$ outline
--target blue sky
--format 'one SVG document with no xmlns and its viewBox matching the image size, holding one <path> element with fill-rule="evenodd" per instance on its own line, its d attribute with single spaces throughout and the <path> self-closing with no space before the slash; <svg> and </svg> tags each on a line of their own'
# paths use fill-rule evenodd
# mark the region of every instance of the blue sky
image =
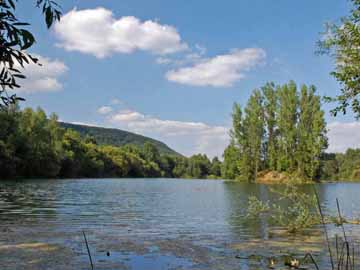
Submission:
<svg viewBox="0 0 360 270">
<path fill-rule="evenodd" d="M 315 55 L 316 45 L 325 22 L 334 21 L 348 13 L 350 3 L 345 0 L 292 1 L 288 0 L 270 1 L 266 0 L 190 1 L 141 1 L 137 0 L 75 1 L 60 1 L 64 12 L 63 20 L 51 30 L 47 30 L 32 1 L 20 2 L 18 12 L 21 18 L 32 23 L 32 29 L 38 41 L 31 51 L 39 56 L 44 64 L 42 68 L 30 67 L 28 71 L 29 81 L 25 82 L 22 94 L 27 100 L 24 105 L 34 107 L 40 106 L 48 112 L 56 112 L 63 121 L 76 122 L 125 129 L 162 140 L 181 153 L 188 155 L 198 152 L 206 153 L 210 156 L 220 155 L 228 141 L 227 133 L 231 123 L 230 115 L 233 102 L 245 104 L 252 90 L 263 85 L 267 81 L 282 83 L 293 80 L 300 84 L 315 84 L 320 95 L 335 95 L 340 87 L 329 74 L 333 67 L 329 57 Z M 328 112 L 331 106 L 326 105 L 331 151 L 342 151 L 348 146 L 357 147 L 360 138 L 355 136 L 360 127 L 351 114 L 344 117 L 332 118 Z"/>
</svg>

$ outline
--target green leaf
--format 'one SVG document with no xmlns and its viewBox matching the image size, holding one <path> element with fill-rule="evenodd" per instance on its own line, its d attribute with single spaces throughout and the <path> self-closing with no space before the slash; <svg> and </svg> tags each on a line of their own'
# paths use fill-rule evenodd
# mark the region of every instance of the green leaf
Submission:
<svg viewBox="0 0 360 270">
<path fill-rule="evenodd" d="M 17 22 L 12 24 L 15 26 L 28 26 L 31 24 L 27 23 L 21 22 Z"/>
<path fill-rule="evenodd" d="M 14 0 L 8 0 L 9 3 L 11 7 L 15 10 L 15 5 L 13 1 Z"/>
<path fill-rule="evenodd" d="M 13 74 L 13 77 L 22 78 L 20 79 L 24 79 L 27 77 L 25 75 L 21 74 Z"/>
<path fill-rule="evenodd" d="M 46 9 L 45 13 L 45 17 L 46 23 L 48 28 L 50 28 L 53 22 L 53 14 L 50 6 L 49 5 Z"/>
<path fill-rule="evenodd" d="M 21 50 L 25 50 L 32 46 L 34 44 L 35 40 L 34 36 L 28 31 L 24 29 L 22 29 L 21 32 L 21 34 L 23 38 L 23 43 L 24 43 L 21 48 Z"/>
</svg>

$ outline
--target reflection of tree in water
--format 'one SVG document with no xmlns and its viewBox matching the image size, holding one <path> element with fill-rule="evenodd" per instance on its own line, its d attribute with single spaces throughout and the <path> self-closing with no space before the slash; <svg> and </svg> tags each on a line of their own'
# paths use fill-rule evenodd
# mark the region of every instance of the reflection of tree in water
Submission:
<svg viewBox="0 0 360 270">
<path fill-rule="evenodd" d="M 244 240 L 248 239 L 257 238 L 265 239 L 267 236 L 268 227 L 267 220 L 263 218 L 255 219 L 250 220 L 246 218 L 248 201 L 249 196 L 253 195 L 265 200 L 269 200 L 269 194 L 268 187 L 264 185 L 259 185 L 243 183 L 238 183 L 230 182 L 225 184 L 225 188 L 227 203 L 227 213 L 226 217 L 230 226 L 231 231 L 234 233 L 239 240 Z"/>
<path fill-rule="evenodd" d="M 103 226 L 108 225 L 120 228 L 124 227 L 123 231 L 127 232 L 126 226 L 129 224 L 133 226 L 132 231 L 139 230 L 151 230 L 147 217 L 151 215 L 155 217 L 159 215 L 170 203 L 159 200 L 155 200 L 154 197 L 145 196 L 141 193 L 144 183 L 131 180 L 118 181 L 88 180 L 57 180 L 45 179 L 43 180 L 7 181 L 0 182 L 0 220 L 9 224 L 29 224 L 60 225 L 64 227 L 70 227 L 85 226 L 88 228 L 94 226 Z M 155 190 L 161 187 L 162 183 L 156 183 Z M 153 185 L 146 185 L 154 189 L 155 182 Z M 159 192 L 159 196 L 165 192 Z M 160 205 L 161 201 L 165 205 Z"/>
<path fill-rule="evenodd" d="M 312 251 L 317 255 L 320 265 L 325 265 L 328 263 L 326 250 L 323 249 L 324 239 L 322 229 L 319 227 L 314 228 L 302 234 L 287 234 L 280 228 L 273 225 L 265 215 L 255 218 L 246 218 L 248 202 L 249 196 L 255 196 L 263 201 L 267 201 L 271 204 L 275 203 L 285 207 L 289 204 L 285 201 L 279 201 L 279 196 L 270 190 L 273 188 L 281 188 L 281 186 L 271 186 L 241 183 L 227 183 L 224 189 L 226 194 L 227 204 L 227 212 L 226 216 L 230 229 L 234 236 L 232 247 L 241 258 L 250 258 L 259 256 L 259 260 L 264 261 L 268 258 L 273 257 L 278 257 L 285 254 L 296 254 L 300 259 L 308 251 Z M 312 185 L 299 186 L 300 192 L 310 193 L 314 191 Z M 248 259 L 242 261 L 244 267 L 251 268 L 253 263 L 258 262 L 257 260 Z M 323 199 L 325 190 L 321 187 L 318 191 Z"/>
<path fill-rule="evenodd" d="M 228 200 L 228 212 L 227 217 L 232 231 L 243 239 L 245 238 L 257 238 L 266 240 L 272 237 L 271 231 L 282 228 L 276 228 L 267 215 L 262 215 L 255 218 L 246 218 L 249 197 L 254 196 L 264 202 L 269 202 L 269 205 L 276 204 L 284 208 L 288 207 L 290 202 L 285 200 L 279 200 L 280 196 L 276 192 L 272 192 L 272 190 L 278 190 L 285 187 L 278 185 L 274 186 L 240 183 L 229 183 L 224 186 L 227 193 L 226 197 Z M 299 187 L 299 192 L 303 192 L 309 194 L 309 192 L 313 192 L 313 185 L 304 185 Z M 321 188 L 319 194 L 322 195 L 323 191 Z"/>
<path fill-rule="evenodd" d="M 29 221 L 34 222 L 39 221 L 44 218 L 48 219 L 56 216 L 56 210 L 54 206 L 55 194 L 55 190 L 50 188 L 44 188 L 45 182 L 39 181 L 26 182 L 16 181 L 0 182 L 0 217 L 2 224 L 15 222 L 20 223 L 25 223 Z"/>
</svg>

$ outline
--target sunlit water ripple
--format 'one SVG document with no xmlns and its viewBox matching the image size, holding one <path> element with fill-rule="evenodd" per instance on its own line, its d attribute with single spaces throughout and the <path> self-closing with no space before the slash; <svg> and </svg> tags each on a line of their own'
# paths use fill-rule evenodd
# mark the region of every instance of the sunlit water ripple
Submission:
<svg viewBox="0 0 360 270">
<path fill-rule="evenodd" d="M 274 202 L 278 199 L 270 192 L 268 186 L 260 185 L 219 181 L 196 180 L 144 179 L 83 179 L 79 180 L 50 180 L 6 181 L 0 182 L 0 228 L 18 228 L 24 230 L 31 228 L 40 235 L 44 231 L 50 232 L 55 235 L 64 235 L 52 240 L 68 245 L 69 239 L 58 240 L 66 237 L 66 233 L 78 234 L 83 228 L 95 233 L 97 238 L 115 235 L 123 240 L 136 241 L 143 239 L 154 242 L 164 239 L 174 239 L 189 240 L 193 243 L 214 250 L 220 249 L 223 253 L 232 252 L 231 248 L 223 246 L 259 239 L 270 240 L 269 231 L 276 228 L 271 227 L 266 221 L 260 220 L 250 223 L 245 219 L 248 197 L 255 195 L 266 201 Z M 358 197 L 360 193 L 360 185 L 354 183 L 319 184 L 317 187 L 323 207 L 327 213 L 336 213 L 335 197 L 340 200 L 343 213 L 347 217 L 360 218 L 360 201 Z M 357 235 L 359 231 L 356 226 L 347 226 L 348 232 Z M 313 186 L 308 185 L 301 187 L 304 192 L 312 192 Z M 41 240 L 46 242 L 45 235 Z"/>
</svg>

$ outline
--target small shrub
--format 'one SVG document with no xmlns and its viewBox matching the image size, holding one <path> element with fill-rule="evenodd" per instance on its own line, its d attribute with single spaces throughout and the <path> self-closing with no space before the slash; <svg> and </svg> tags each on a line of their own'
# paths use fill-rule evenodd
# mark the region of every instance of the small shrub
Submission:
<svg viewBox="0 0 360 270">
<path fill-rule="evenodd" d="M 298 187 L 291 185 L 286 185 L 284 189 L 283 187 L 272 188 L 271 192 L 278 194 L 279 198 L 279 203 L 270 204 L 269 202 L 263 202 L 254 196 L 249 197 L 248 206 L 248 217 L 255 217 L 264 213 L 268 213 L 269 218 L 274 224 L 285 227 L 287 228 L 288 232 L 295 233 L 320 223 L 319 215 L 317 210 L 316 199 L 315 195 L 311 195 L 301 192 Z"/>
</svg>

